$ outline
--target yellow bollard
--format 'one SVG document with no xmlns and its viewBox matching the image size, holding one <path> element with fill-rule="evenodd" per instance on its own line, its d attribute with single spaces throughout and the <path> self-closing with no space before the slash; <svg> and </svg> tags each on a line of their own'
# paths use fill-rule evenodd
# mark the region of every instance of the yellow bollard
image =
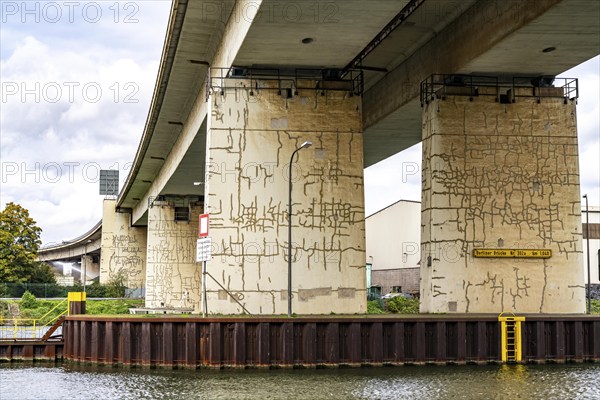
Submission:
<svg viewBox="0 0 600 400">
<path fill-rule="evenodd" d="M 86 292 L 68 292 L 68 316 L 72 315 L 85 314 L 86 312 Z"/>
</svg>

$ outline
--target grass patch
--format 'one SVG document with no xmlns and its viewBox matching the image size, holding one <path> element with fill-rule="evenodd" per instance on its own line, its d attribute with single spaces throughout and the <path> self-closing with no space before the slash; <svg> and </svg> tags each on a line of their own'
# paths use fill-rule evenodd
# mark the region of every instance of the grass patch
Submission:
<svg viewBox="0 0 600 400">
<path fill-rule="evenodd" d="M 592 299 L 591 302 L 591 314 L 600 314 L 600 300 L 596 300 Z"/>
<path fill-rule="evenodd" d="M 86 314 L 93 315 L 110 315 L 129 314 L 129 308 L 138 308 L 144 306 L 144 301 L 137 299 L 132 300 L 128 299 L 122 300 L 89 300 L 86 304 Z"/>
<path fill-rule="evenodd" d="M 19 308 L 20 319 L 43 319 L 40 323 L 45 323 L 56 318 L 63 313 L 64 313 L 68 306 L 67 301 L 60 304 L 62 300 L 37 300 L 31 293 L 27 292 L 23 295 L 23 300 L 0 301 L 0 316 L 4 319 L 12 318 L 9 314 L 9 305 L 13 304 L 17 304 Z M 129 314 L 129 308 L 139 307 L 143 307 L 145 301 L 138 299 L 114 299 L 109 300 L 88 300 L 86 303 L 86 314 L 91 315 L 118 315 Z"/>
</svg>

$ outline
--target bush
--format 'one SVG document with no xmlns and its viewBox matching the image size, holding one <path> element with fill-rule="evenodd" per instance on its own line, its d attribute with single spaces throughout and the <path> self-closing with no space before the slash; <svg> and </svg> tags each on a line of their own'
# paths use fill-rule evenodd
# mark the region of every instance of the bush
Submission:
<svg viewBox="0 0 600 400">
<path fill-rule="evenodd" d="M 113 275 L 110 279 L 105 285 L 105 297 L 114 298 L 121 298 L 125 297 L 125 294 L 127 287 L 125 284 L 126 278 L 125 274 L 122 270 L 118 270 L 120 271 Z"/>
<path fill-rule="evenodd" d="M 38 306 L 36 297 L 35 297 L 31 292 L 27 291 L 22 295 L 20 305 L 21 308 L 25 308 L 32 309 L 37 307 Z"/>
<path fill-rule="evenodd" d="M 398 296 L 390 299 L 385 300 L 385 307 L 388 311 L 392 313 L 405 314 L 419 314 L 419 299 L 408 299 L 402 296 Z"/>
<path fill-rule="evenodd" d="M 7 301 L 0 301 L 0 319 L 5 318 L 7 318 L 9 314 L 9 306 Z"/>
<path fill-rule="evenodd" d="M 106 297 L 107 288 L 106 286 L 101 284 L 97 281 L 94 281 L 92 284 L 87 286 L 86 289 L 86 293 L 87 297 L 96 298 L 101 298 Z"/>
<path fill-rule="evenodd" d="M 372 300 L 367 302 L 367 313 L 370 314 L 384 314 L 385 310 L 383 309 L 383 305 L 381 300 Z"/>
</svg>

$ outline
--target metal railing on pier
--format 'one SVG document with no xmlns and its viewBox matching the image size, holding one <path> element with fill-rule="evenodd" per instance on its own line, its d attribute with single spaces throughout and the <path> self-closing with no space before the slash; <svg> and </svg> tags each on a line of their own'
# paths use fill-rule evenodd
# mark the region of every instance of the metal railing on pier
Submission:
<svg viewBox="0 0 600 400">
<path fill-rule="evenodd" d="M 520 98 L 536 98 L 538 103 L 544 98 L 563 98 L 565 103 L 569 100 L 576 100 L 578 96 L 578 80 L 574 78 L 565 78 L 550 76 L 523 76 L 507 77 L 475 75 L 449 74 L 433 74 L 420 83 L 420 101 L 422 107 L 436 99 L 444 99 L 448 96 L 466 96 L 472 100 L 478 97 L 493 96 L 497 102 L 508 104 L 517 102 Z"/>
<path fill-rule="evenodd" d="M 66 298 L 56 305 L 40 318 L 2 318 L 0 315 L 0 340 L 41 340 L 57 321 L 69 312 L 69 308 L 68 299 Z"/>
</svg>

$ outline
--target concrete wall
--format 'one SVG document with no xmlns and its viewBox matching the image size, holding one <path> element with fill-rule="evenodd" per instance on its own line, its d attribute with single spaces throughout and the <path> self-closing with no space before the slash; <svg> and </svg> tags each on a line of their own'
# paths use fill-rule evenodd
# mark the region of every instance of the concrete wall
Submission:
<svg viewBox="0 0 600 400">
<path fill-rule="evenodd" d="M 401 200 L 367 217 L 365 222 L 366 230 L 367 262 L 371 263 L 373 271 L 378 270 L 416 267 L 420 260 L 420 241 L 421 207 L 420 202 Z"/>
<path fill-rule="evenodd" d="M 175 221 L 173 204 L 167 202 L 154 201 L 153 205 L 148 209 L 146 286 L 145 306 L 149 308 L 161 308 L 166 307 L 191 309 L 195 312 L 200 312 L 201 269 L 196 262 L 196 246 L 198 231 L 198 217 L 202 210 L 201 206 L 192 207 L 190 221 Z"/>
<path fill-rule="evenodd" d="M 124 271 L 126 278 L 126 285 L 131 288 L 139 288 L 145 286 L 146 260 L 146 227 L 130 227 L 130 214 L 115 212 L 115 200 L 105 199 L 103 205 L 102 231 L 100 268 L 100 283 L 107 283 L 118 271 Z"/>
<path fill-rule="evenodd" d="M 423 281 L 421 312 L 483 312 L 582 313 L 585 306 L 577 138 L 575 102 L 556 98 L 519 98 L 512 104 L 501 104 L 492 97 L 475 97 L 471 102 L 468 96 L 447 96 L 445 100 L 437 99 L 425 106 L 423 116 L 422 254 L 421 259 L 421 277 Z M 473 248 L 498 248 L 511 249 L 551 249 L 553 254 L 550 259 L 522 259 L 472 258 Z"/>
<path fill-rule="evenodd" d="M 365 249 L 361 107 L 360 96 L 350 97 L 347 92 L 327 92 L 323 95 L 313 90 L 303 90 L 296 96 L 287 100 L 272 90 L 254 90 L 251 96 L 247 87 L 250 82 L 228 81 L 227 85 L 238 85 L 239 89 L 227 89 L 224 95 L 214 93 L 209 100 L 211 107 L 207 138 L 207 157 L 208 169 L 205 198 L 211 221 L 210 233 L 215 251 L 208 267 L 213 276 L 239 299 L 252 314 L 283 314 L 287 312 L 288 179 L 290 156 L 306 139 L 313 142 L 312 147 L 300 151 L 292 167 L 293 195 L 292 239 L 293 283 L 293 312 L 301 314 L 361 313 L 366 311 Z M 208 313 L 239 313 L 242 309 L 209 278 L 208 283 Z"/>
<path fill-rule="evenodd" d="M 403 268 L 379 270 L 372 271 L 371 278 L 371 286 L 378 286 L 382 288 L 381 293 L 384 295 L 391 292 L 394 287 L 400 286 L 403 293 L 419 293 L 420 285 L 420 267 L 414 267 L 412 268 Z"/>
</svg>

